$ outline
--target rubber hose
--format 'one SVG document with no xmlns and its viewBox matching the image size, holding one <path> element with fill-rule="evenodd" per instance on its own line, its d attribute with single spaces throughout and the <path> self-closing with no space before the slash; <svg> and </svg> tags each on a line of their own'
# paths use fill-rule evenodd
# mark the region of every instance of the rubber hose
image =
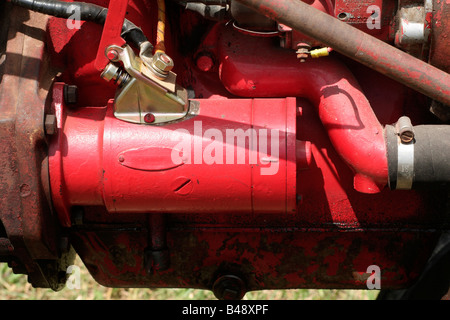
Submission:
<svg viewBox="0 0 450 320">
<path fill-rule="evenodd" d="M 69 18 L 73 16 L 73 11 L 78 8 L 80 15 L 80 20 L 85 21 L 90 21 L 99 24 L 104 25 L 108 13 L 108 9 L 97 5 L 81 2 L 44 1 L 34 0 L 11 0 L 12 4 L 34 11 L 60 18 Z M 129 20 L 125 19 L 122 30 L 121 36 L 128 42 L 133 43 L 138 49 L 142 43 L 148 41 L 142 30 Z"/>
</svg>

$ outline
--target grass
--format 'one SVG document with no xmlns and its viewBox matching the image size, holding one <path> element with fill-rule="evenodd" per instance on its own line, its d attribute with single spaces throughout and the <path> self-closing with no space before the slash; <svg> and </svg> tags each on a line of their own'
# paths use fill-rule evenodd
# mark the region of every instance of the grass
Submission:
<svg viewBox="0 0 450 320">
<path fill-rule="evenodd" d="M 58 292 L 54 292 L 50 289 L 34 288 L 28 283 L 26 275 L 15 275 L 6 263 L 0 263 L 0 300 L 217 300 L 212 292 L 206 290 L 188 289 L 163 289 L 109 288 L 99 285 L 90 275 L 78 256 L 75 263 L 81 268 L 81 289 L 72 289 L 66 288 Z M 297 290 L 266 290 L 247 293 L 243 300 L 374 300 L 379 292 L 375 290 L 315 290 L 299 289 Z"/>
</svg>

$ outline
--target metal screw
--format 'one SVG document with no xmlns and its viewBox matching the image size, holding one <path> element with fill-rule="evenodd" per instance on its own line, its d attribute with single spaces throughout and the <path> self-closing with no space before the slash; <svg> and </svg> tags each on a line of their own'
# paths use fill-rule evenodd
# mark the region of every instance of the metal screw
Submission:
<svg viewBox="0 0 450 320">
<path fill-rule="evenodd" d="M 413 141 L 414 137 L 414 133 L 411 131 L 406 131 L 404 132 L 400 135 L 401 142 L 402 141 L 404 143 L 408 143 L 412 141 Z"/>
<path fill-rule="evenodd" d="M 45 116 L 44 127 L 45 133 L 48 135 L 52 135 L 56 133 L 57 127 L 56 115 L 48 114 Z"/>
<path fill-rule="evenodd" d="M 144 117 L 144 121 L 147 123 L 153 123 L 155 120 L 155 116 L 151 113 L 147 113 Z"/>
<path fill-rule="evenodd" d="M 65 85 L 63 90 L 64 98 L 66 104 L 77 104 L 78 90 L 77 86 L 73 85 Z"/>
<path fill-rule="evenodd" d="M 408 117 L 404 116 L 400 118 L 399 119 L 396 124 L 396 128 L 399 136 L 402 143 L 409 143 L 413 140 L 415 135 L 414 134 L 413 127 L 411 121 Z"/>
</svg>

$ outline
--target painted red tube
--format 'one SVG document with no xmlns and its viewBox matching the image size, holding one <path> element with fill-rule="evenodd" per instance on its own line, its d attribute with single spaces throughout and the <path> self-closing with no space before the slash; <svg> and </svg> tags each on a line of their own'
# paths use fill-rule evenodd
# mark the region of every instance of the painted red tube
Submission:
<svg viewBox="0 0 450 320">
<path fill-rule="evenodd" d="M 301 1 L 295 0 L 236 0 L 243 4 L 265 15 L 313 38 L 341 53 L 421 93 L 446 105 L 450 105 L 450 75 L 439 69 L 363 32 Z"/>
<path fill-rule="evenodd" d="M 365 193 L 378 193 L 388 182 L 388 173 L 386 147 L 382 127 L 375 115 L 370 104 L 363 93 L 358 83 L 349 70 L 341 63 L 329 57 L 300 63 L 292 52 L 274 46 L 271 39 L 257 38 L 234 32 L 223 32 L 220 50 L 220 77 L 227 90 L 238 96 L 245 97 L 306 97 L 317 107 L 320 118 L 336 150 L 355 172 L 354 181 L 354 188 L 358 191 Z"/>
</svg>

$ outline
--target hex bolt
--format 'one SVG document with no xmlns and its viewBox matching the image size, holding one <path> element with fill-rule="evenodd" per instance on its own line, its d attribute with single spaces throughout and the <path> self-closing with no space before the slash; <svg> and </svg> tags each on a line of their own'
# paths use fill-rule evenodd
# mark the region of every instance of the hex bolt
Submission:
<svg viewBox="0 0 450 320">
<path fill-rule="evenodd" d="M 158 52 L 154 57 L 153 63 L 155 67 L 164 72 L 169 72 L 173 67 L 173 62 L 172 60 L 167 54 L 163 53 L 158 54 Z"/>
<path fill-rule="evenodd" d="M 73 85 L 65 85 L 63 90 L 64 100 L 66 104 L 76 104 L 78 100 L 78 90 L 77 86 Z"/>
<path fill-rule="evenodd" d="M 157 52 L 152 58 L 150 63 L 148 66 L 153 73 L 156 78 L 163 80 L 168 76 L 170 71 L 172 70 L 174 66 L 174 62 L 173 61 L 166 53 L 162 52 Z"/>
<path fill-rule="evenodd" d="M 49 135 L 53 135 L 56 133 L 57 129 L 57 123 L 56 116 L 52 114 L 47 114 L 45 117 L 44 126 L 45 134 Z"/>
<path fill-rule="evenodd" d="M 225 275 L 220 277 L 214 282 L 212 290 L 217 299 L 222 300 L 241 300 L 245 296 L 246 290 L 246 286 L 244 282 L 240 277 L 233 275 Z"/>
<path fill-rule="evenodd" d="M 161 60 L 167 65 L 171 63 L 172 62 L 170 58 L 167 54 L 162 54 L 160 57 Z"/>
</svg>

